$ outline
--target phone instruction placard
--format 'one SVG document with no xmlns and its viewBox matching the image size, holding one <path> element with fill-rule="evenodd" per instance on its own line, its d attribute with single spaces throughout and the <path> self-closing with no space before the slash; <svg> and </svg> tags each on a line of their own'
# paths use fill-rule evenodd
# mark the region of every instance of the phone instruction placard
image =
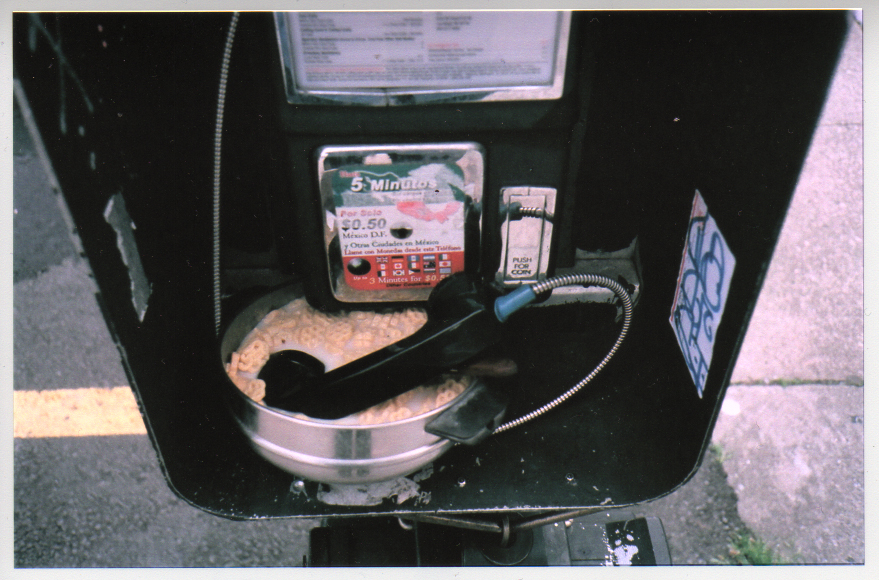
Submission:
<svg viewBox="0 0 879 580">
<path fill-rule="evenodd" d="M 354 290 L 381 290 L 407 288 L 431 288 L 444 278 L 464 269 L 464 229 L 466 199 L 463 169 L 453 162 L 432 162 L 428 163 L 402 163 L 387 165 L 349 165 L 333 170 L 330 181 L 335 209 L 335 229 L 338 237 L 345 282 Z"/>
<path fill-rule="evenodd" d="M 300 12 L 287 14 L 295 62 L 296 85 L 305 90 L 390 89 L 400 88 L 439 89 L 526 86 L 543 86 L 552 84 L 560 41 L 561 13 L 548 11 L 504 12 Z"/>
</svg>

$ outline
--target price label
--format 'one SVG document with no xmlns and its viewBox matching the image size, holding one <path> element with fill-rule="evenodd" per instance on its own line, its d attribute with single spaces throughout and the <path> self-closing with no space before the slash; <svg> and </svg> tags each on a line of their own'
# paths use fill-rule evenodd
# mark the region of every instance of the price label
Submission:
<svg viewBox="0 0 879 580">
<path fill-rule="evenodd" d="M 332 190 L 336 212 L 336 226 L 345 280 L 350 287 L 357 290 L 382 290 L 400 288 L 431 288 L 444 278 L 464 269 L 464 227 L 467 196 L 464 171 L 453 162 L 405 163 L 381 165 L 349 165 L 333 170 L 331 177 Z"/>
</svg>

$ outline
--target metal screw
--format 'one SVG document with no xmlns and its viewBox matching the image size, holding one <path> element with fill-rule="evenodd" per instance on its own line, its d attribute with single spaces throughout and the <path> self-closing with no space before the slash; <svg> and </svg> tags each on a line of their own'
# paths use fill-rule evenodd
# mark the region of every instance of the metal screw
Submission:
<svg viewBox="0 0 879 580">
<path fill-rule="evenodd" d="M 457 485 L 460 487 L 464 487 L 466 484 L 466 479 L 463 477 L 459 477 L 457 481 Z"/>
<path fill-rule="evenodd" d="M 570 483 L 571 482 L 575 481 L 575 475 L 572 473 L 567 473 L 565 477 L 566 481 Z"/>
<path fill-rule="evenodd" d="M 292 485 L 292 489 L 297 492 L 303 492 L 305 489 L 305 485 L 306 485 L 304 481 L 300 479 L 301 480 L 295 480 Z"/>
</svg>

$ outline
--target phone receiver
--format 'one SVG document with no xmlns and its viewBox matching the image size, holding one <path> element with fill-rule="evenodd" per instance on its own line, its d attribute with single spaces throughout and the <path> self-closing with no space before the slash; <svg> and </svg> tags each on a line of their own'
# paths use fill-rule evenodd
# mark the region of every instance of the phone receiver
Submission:
<svg viewBox="0 0 879 580">
<path fill-rule="evenodd" d="M 429 297 L 427 305 L 428 319 L 424 326 L 411 336 L 329 372 L 324 372 L 324 364 L 302 351 L 285 350 L 272 354 L 258 376 L 266 382 L 265 404 L 287 411 L 302 413 L 316 419 L 338 419 L 366 409 L 403 393 L 471 359 L 500 340 L 502 324 L 493 308 L 498 294 L 492 287 L 478 285 L 462 273 L 448 277 L 438 284 Z"/>
</svg>

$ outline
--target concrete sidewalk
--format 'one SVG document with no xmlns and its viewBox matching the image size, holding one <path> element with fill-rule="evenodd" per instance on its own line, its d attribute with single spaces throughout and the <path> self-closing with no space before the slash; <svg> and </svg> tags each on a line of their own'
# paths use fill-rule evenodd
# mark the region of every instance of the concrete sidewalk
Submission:
<svg viewBox="0 0 879 580">
<path fill-rule="evenodd" d="M 720 418 L 713 435 L 729 485 L 737 496 L 738 515 L 748 528 L 787 562 L 830 564 L 865 563 L 865 529 L 863 388 L 844 385 L 798 385 L 793 387 L 771 386 L 736 386 L 728 391 Z"/>
<path fill-rule="evenodd" d="M 751 530 L 786 559 L 807 563 L 863 563 L 865 558 L 864 427 L 864 231 L 863 30 L 853 17 L 849 35 L 745 340 L 712 440 L 720 447 L 728 482 L 738 497 L 738 515 Z"/>
</svg>

